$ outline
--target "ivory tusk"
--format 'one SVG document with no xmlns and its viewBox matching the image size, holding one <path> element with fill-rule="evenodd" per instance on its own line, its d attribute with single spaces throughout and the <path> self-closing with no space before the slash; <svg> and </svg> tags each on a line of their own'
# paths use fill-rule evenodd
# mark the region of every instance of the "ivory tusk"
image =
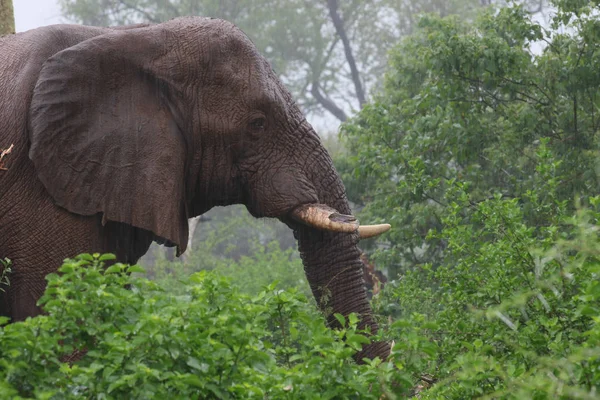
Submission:
<svg viewBox="0 0 600 400">
<path fill-rule="evenodd" d="M 291 216 L 297 221 L 309 226 L 319 229 L 328 231 L 349 233 L 358 232 L 361 239 L 374 237 L 386 232 L 391 228 L 390 224 L 369 225 L 359 226 L 359 223 L 354 216 L 341 214 L 331 207 L 321 204 L 307 204 L 298 207 L 292 211 Z"/>
<path fill-rule="evenodd" d="M 386 232 L 391 228 L 391 224 L 380 224 L 376 225 L 365 225 L 359 226 L 358 230 L 360 238 L 363 239 L 374 237 Z"/>
<path fill-rule="evenodd" d="M 359 224 L 354 216 L 341 214 L 337 212 L 337 210 L 322 204 L 307 204 L 298 207 L 292 211 L 291 216 L 297 221 L 318 229 L 336 232 L 344 232 L 349 233 L 357 231 Z"/>
</svg>

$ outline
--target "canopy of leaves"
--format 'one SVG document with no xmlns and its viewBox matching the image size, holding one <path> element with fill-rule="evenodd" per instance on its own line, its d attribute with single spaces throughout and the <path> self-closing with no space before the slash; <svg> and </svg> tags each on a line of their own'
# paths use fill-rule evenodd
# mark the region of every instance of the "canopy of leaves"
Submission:
<svg viewBox="0 0 600 400">
<path fill-rule="evenodd" d="M 532 21 L 522 8 L 506 8 L 495 14 L 486 12 L 472 26 L 453 18 L 424 17 L 420 22 L 420 28 L 391 53 L 391 69 L 385 80 L 385 90 L 350 123 L 343 127 L 342 138 L 353 156 L 338 163 L 352 200 L 367 207 L 363 213 L 370 220 L 387 220 L 395 227 L 388 237 L 390 249 L 383 258 L 394 274 L 422 264 L 440 265 L 449 242 L 432 234 L 440 231 L 455 199 L 453 194 L 459 181 L 464 185 L 471 206 L 461 212 L 471 216 L 479 203 L 497 197 L 518 200 L 526 223 L 541 233 L 553 217 L 554 210 L 563 200 L 571 204 L 575 196 L 598 193 L 598 139 L 600 95 L 600 23 L 590 7 L 560 10 L 554 19 L 554 30 L 549 31 Z M 536 154 L 543 143 L 556 159 L 554 163 L 541 171 Z M 556 186 L 556 191 L 546 191 L 548 184 Z"/>
</svg>

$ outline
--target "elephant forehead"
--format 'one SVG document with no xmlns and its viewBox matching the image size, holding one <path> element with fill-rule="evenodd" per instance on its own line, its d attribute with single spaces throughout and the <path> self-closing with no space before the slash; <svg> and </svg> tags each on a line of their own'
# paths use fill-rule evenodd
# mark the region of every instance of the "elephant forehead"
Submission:
<svg viewBox="0 0 600 400">
<path fill-rule="evenodd" d="M 256 47 L 248 37 L 238 28 L 229 22 L 222 20 L 210 20 L 209 23 L 200 23 L 199 27 L 179 31 L 179 35 L 180 41 L 188 50 L 192 50 L 196 47 L 202 61 L 211 64 L 222 62 L 230 62 L 234 61 L 238 63 L 242 60 L 245 60 L 244 65 L 248 65 L 250 61 L 255 61 L 261 57 Z"/>
<path fill-rule="evenodd" d="M 195 17 L 186 17 L 169 21 L 167 25 L 177 31 L 174 44 L 166 57 L 161 58 L 164 68 L 174 77 L 180 76 L 186 82 L 197 82 L 203 90 L 204 104 L 219 103 L 224 99 L 233 100 L 237 98 L 246 103 L 272 103 L 280 95 L 275 95 L 278 84 L 274 82 L 277 78 L 268 62 L 258 51 L 256 47 L 243 32 L 228 21 Z M 175 61 L 175 65 L 168 64 Z"/>
<path fill-rule="evenodd" d="M 206 55 L 200 55 L 205 58 L 203 68 L 213 82 L 218 84 L 235 82 L 239 87 L 255 82 L 264 85 L 269 75 L 270 66 L 265 61 L 263 57 L 255 51 L 227 51 L 220 47 L 218 49 Z"/>
<path fill-rule="evenodd" d="M 205 91 L 203 95 L 205 104 L 220 103 L 225 99 L 230 102 L 240 102 L 245 103 L 254 107 L 263 108 L 276 103 L 280 97 L 278 86 L 264 70 L 248 65 L 244 66 L 239 64 L 231 63 L 226 63 L 214 68 L 213 70 L 207 72 L 205 78 L 200 80 L 204 83 Z"/>
</svg>

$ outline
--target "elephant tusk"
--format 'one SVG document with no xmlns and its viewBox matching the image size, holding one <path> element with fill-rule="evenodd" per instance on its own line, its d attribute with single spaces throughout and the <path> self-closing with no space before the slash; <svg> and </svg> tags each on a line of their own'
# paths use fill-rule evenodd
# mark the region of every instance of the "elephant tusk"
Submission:
<svg viewBox="0 0 600 400">
<path fill-rule="evenodd" d="M 292 211 L 291 216 L 297 221 L 309 226 L 319 229 L 328 231 L 349 233 L 358 232 L 361 239 L 374 237 L 386 232 L 391 228 L 391 224 L 367 225 L 360 226 L 358 221 L 354 216 L 341 214 L 331 207 L 321 204 L 307 204 L 298 207 Z"/>
<path fill-rule="evenodd" d="M 391 228 L 391 224 L 380 224 L 376 225 L 365 225 L 359 226 L 358 230 L 360 238 L 363 239 L 374 237 L 386 232 Z"/>
<path fill-rule="evenodd" d="M 331 207 L 321 204 L 307 204 L 295 208 L 291 213 L 292 218 L 299 222 L 312 227 L 323 230 L 337 232 L 342 232 L 351 233 L 357 231 L 359 227 L 359 223 L 354 216 L 341 214 Z"/>
</svg>

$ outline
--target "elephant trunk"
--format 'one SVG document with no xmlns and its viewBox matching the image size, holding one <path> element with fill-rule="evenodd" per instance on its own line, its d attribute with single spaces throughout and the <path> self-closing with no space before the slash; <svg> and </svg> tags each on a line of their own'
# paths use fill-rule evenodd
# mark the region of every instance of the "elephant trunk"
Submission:
<svg viewBox="0 0 600 400">
<path fill-rule="evenodd" d="M 295 234 L 299 244 L 299 249 L 309 284 L 319 306 L 326 314 L 328 324 L 333 327 L 340 326 L 333 314 L 338 313 L 346 317 L 351 313 L 357 313 L 360 319 L 359 328 L 368 330 L 373 333 L 377 333 L 378 327 L 373 317 L 364 282 L 362 264 L 359 258 L 360 252 L 357 246 L 358 234 L 325 232 L 303 227 L 296 230 Z M 364 346 L 360 352 L 355 355 L 356 362 L 360 362 L 365 357 L 373 359 L 378 356 L 384 360 L 389 355 L 390 347 L 388 343 L 382 342 L 375 342 Z"/>
<path fill-rule="evenodd" d="M 361 234 L 358 230 L 351 232 L 335 232 L 322 230 L 305 225 L 295 225 L 294 230 L 308 282 L 319 306 L 325 312 L 329 326 L 340 326 L 333 314 L 338 313 L 346 317 L 351 313 L 356 313 L 359 317 L 359 328 L 368 330 L 372 333 L 376 333 L 378 328 L 369 303 L 363 277 L 363 266 L 360 257 L 360 251 L 357 245 Z M 311 177 L 316 186 L 320 202 L 342 214 L 351 215 L 351 210 L 345 195 L 345 189 L 327 153 L 323 150 L 325 160 L 321 160 L 317 165 L 323 166 L 323 161 L 330 165 L 330 168 L 321 169 Z M 390 344 L 383 342 L 373 342 L 366 345 L 355 356 L 355 360 L 360 363 L 363 358 L 374 358 L 378 356 L 384 360 L 390 353 Z"/>
</svg>

